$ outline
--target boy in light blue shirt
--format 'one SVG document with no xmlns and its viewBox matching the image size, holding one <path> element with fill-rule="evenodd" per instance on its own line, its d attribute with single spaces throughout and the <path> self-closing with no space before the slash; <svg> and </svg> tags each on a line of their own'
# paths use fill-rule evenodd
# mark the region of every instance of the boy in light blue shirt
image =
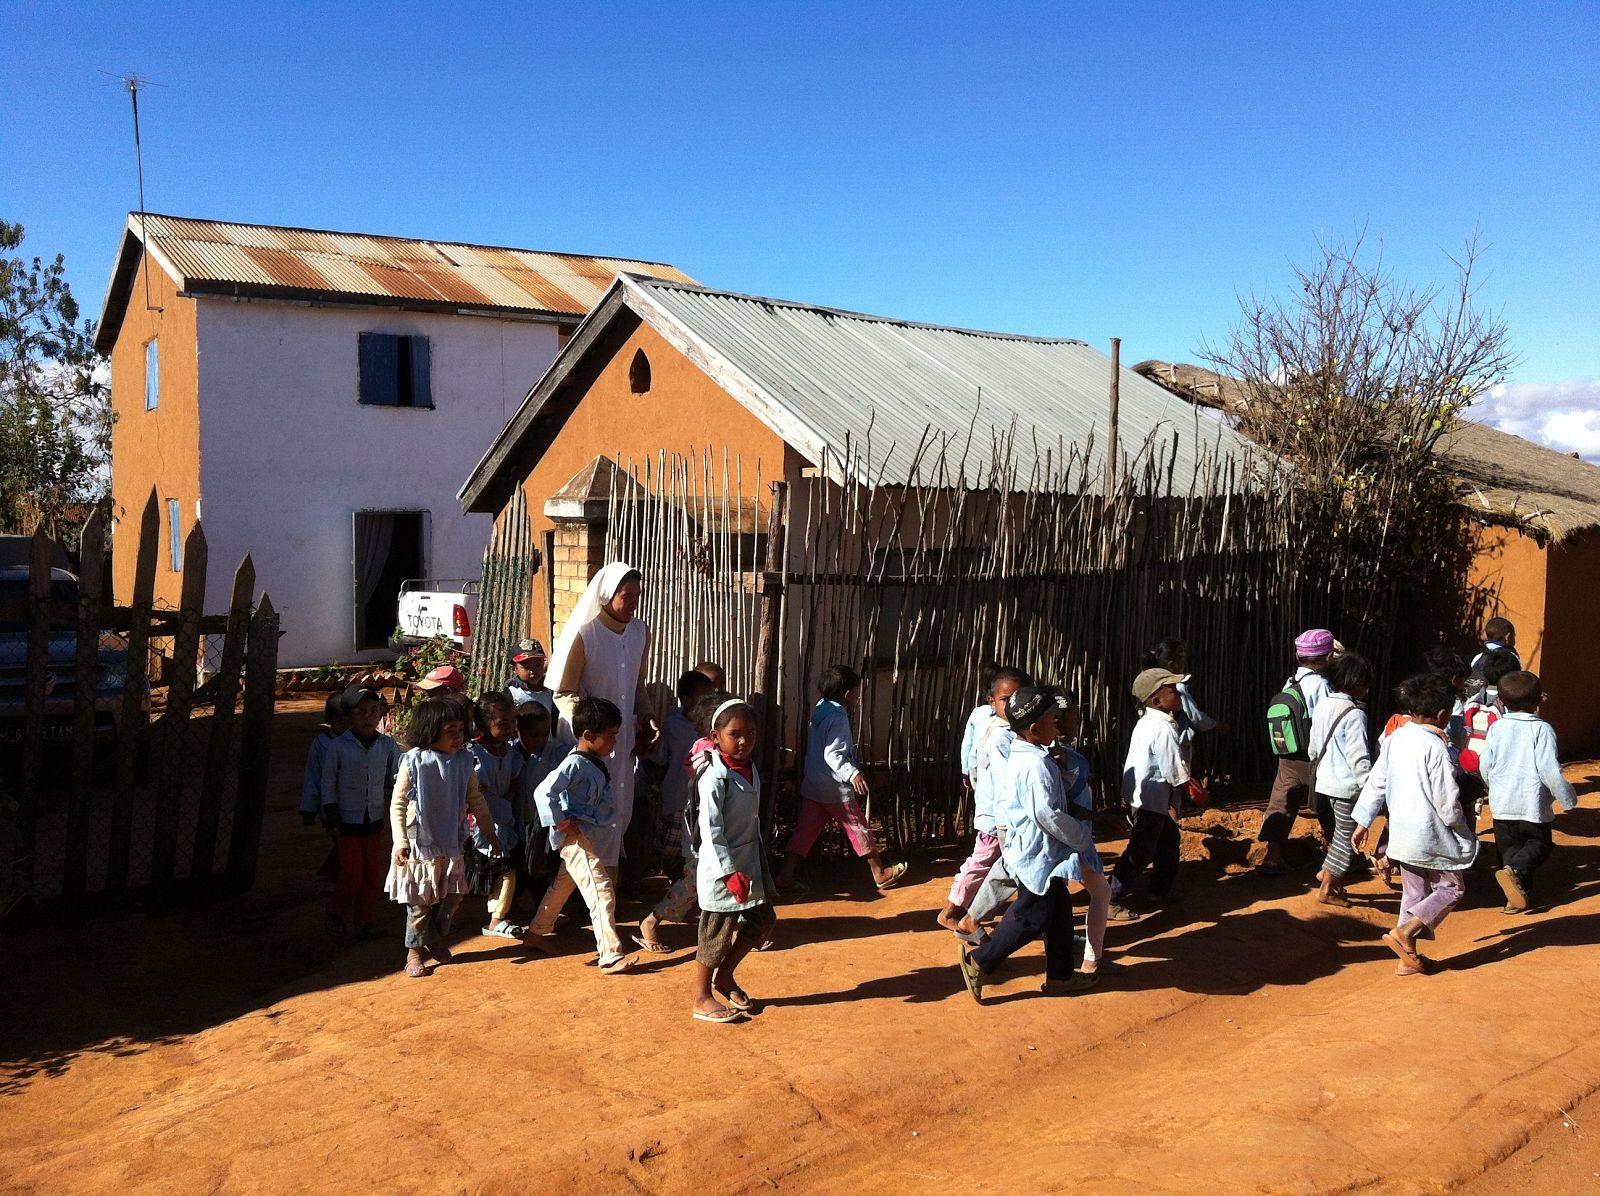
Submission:
<svg viewBox="0 0 1600 1196">
<path fill-rule="evenodd" d="M 1500 864 L 1495 876 L 1506 897 L 1505 913 L 1527 913 L 1532 907 L 1527 888 L 1533 872 L 1547 859 L 1552 849 L 1552 826 L 1555 804 L 1568 811 L 1576 807 L 1576 792 L 1561 773 L 1554 730 L 1536 714 L 1543 695 L 1540 679 L 1531 672 L 1516 670 L 1499 681 L 1499 698 L 1507 711 L 1490 726 L 1480 753 L 1480 776 L 1486 782 Z"/>
</svg>

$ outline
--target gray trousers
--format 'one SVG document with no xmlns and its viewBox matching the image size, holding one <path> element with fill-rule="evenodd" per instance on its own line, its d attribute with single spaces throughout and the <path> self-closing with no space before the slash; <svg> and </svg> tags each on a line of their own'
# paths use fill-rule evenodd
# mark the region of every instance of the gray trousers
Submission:
<svg viewBox="0 0 1600 1196">
<path fill-rule="evenodd" d="M 440 941 L 449 933 L 453 916 L 460 903 L 461 896 L 457 894 L 445 898 L 434 905 L 422 906 L 408 906 L 405 942 L 407 948 L 423 948 Z"/>
<path fill-rule="evenodd" d="M 1018 885 L 1007 869 L 1003 857 L 996 859 L 978 892 L 968 907 L 969 914 L 977 922 L 983 922 L 1000 911 L 1017 893 Z M 995 835 L 1003 846 L 1006 836 L 1006 827 L 996 827 Z"/>
</svg>

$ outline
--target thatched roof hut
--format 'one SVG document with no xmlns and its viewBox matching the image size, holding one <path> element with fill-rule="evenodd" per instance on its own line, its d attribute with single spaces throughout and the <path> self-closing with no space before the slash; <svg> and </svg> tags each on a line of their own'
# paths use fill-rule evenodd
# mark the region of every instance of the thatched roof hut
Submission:
<svg viewBox="0 0 1600 1196">
<path fill-rule="evenodd" d="M 1514 528 L 1557 542 L 1586 530 L 1600 528 L 1600 467 L 1473 420 L 1460 418 L 1439 445 L 1439 452 L 1456 478 L 1461 505 L 1480 523 Z M 1146 360 L 1131 368 L 1200 407 L 1222 412 L 1233 420 L 1244 420 L 1249 411 L 1245 388 L 1240 381 L 1195 364 Z"/>
</svg>

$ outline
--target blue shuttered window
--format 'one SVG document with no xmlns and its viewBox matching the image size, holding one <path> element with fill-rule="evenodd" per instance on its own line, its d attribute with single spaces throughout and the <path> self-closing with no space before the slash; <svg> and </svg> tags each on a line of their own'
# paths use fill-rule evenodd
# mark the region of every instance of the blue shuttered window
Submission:
<svg viewBox="0 0 1600 1196">
<path fill-rule="evenodd" d="M 358 339 L 359 371 L 359 403 L 366 405 L 432 408 L 429 345 L 427 337 L 361 332 Z"/>
</svg>

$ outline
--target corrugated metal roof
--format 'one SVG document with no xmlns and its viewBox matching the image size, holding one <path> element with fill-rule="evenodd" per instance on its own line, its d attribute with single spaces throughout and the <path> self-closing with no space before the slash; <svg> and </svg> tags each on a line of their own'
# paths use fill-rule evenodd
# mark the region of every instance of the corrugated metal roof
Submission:
<svg viewBox="0 0 1600 1196">
<path fill-rule="evenodd" d="M 1078 340 L 1037 338 L 920 324 L 624 275 L 623 291 L 671 339 L 664 322 L 682 330 L 718 364 L 742 378 L 754 393 L 739 395 L 814 463 L 864 449 L 873 475 L 889 482 L 909 482 L 918 445 L 928 433 L 962 446 L 972 430 L 966 480 L 980 482 L 988 472 L 992 451 L 1003 449 L 1023 480 L 1047 452 L 1059 462 L 1062 447 L 1088 453 L 1091 469 L 1102 471 L 1109 414 L 1110 358 Z M 1240 435 L 1208 418 L 1160 386 L 1124 367 L 1119 374 L 1119 446 L 1132 457 L 1149 441 L 1182 478 L 1205 458 L 1242 459 L 1258 451 Z"/>
<path fill-rule="evenodd" d="M 101 320 L 102 332 L 96 342 L 110 346 L 125 308 L 132 270 L 129 254 L 143 242 L 184 291 L 294 297 L 323 297 L 384 304 L 410 303 L 543 314 L 571 320 L 588 312 L 619 273 L 626 272 L 691 282 L 691 278 L 672 266 L 656 262 L 383 236 L 201 220 L 151 213 L 130 215 Z"/>
<path fill-rule="evenodd" d="M 521 479 L 511 475 L 529 466 L 518 447 L 541 417 L 566 418 L 548 405 L 573 401 L 562 384 L 625 308 L 632 310 L 815 466 L 891 483 L 957 484 L 956 465 L 969 485 L 989 485 L 996 459 L 1013 468 L 1014 486 L 1077 484 L 1085 494 L 1103 489 L 1111 359 L 1080 341 L 1031 337 L 929 325 L 623 274 L 602 298 L 482 458 L 460 491 L 464 511 L 492 511 Z M 1125 366 L 1119 372 L 1119 457 L 1133 469 L 1146 462 L 1170 471 L 1177 493 L 1207 465 L 1240 466 L 1264 455 L 1252 442 Z M 935 476 L 916 454 L 926 439 L 946 447 L 947 474 Z M 1074 476 L 1062 480 L 1062 463 L 1070 463 Z"/>
</svg>

